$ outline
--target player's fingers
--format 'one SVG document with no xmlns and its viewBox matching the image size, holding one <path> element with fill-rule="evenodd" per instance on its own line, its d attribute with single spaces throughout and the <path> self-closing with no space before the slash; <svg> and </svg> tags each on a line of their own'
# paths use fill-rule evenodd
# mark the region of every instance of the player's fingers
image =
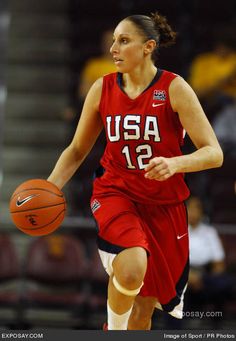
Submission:
<svg viewBox="0 0 236 341">
<path fill-rule="evenodd" d="M 155 177 L 162 175 L 164 175 L 166 172 L 168 168 L 166 164 L 162 163 L 159 164 L 155 166 L 150 170 L 147 173 L 146 171 L 145 177 L 151 179 L 155 179 Z"/>
<path fill-rule="evenodd" d="M 147 166 L 146 166 L 144 170 L 146 171 L 144 172 L 149 172 L 152 168 L 156 166 L 155 162 L 151 162 L 151 160 Z"/>
<path fill-rule="evenodd" d="M 146 174 L 146 178 L 151 179 L 155 179 L 160 177 L 166 174 L 167 172 L 168 174 L 168 170 L 166 166 L 164 165 L 161 165 L 154 167 L 152 170 L 147 173 Z"/>
<path fill-rule="evenodd" d="M 149 162 L 149 163 L 144 170 L 147 172 L 154 168 L 155 167 L 162 164 L 163 160 L 164 159 L 160 157 L 156 157 L 152 159 Z"/>
</svg>

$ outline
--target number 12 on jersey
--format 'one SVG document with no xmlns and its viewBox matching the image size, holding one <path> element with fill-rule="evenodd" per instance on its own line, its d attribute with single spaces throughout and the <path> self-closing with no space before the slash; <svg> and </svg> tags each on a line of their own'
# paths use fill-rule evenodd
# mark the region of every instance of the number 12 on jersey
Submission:
<svg viewBox="0 0 236 341">
<path fill-rule="evenodd" d="M 144 145 L 138 145 L 135 149 L 136 156 L 135 157 L 137 161 L 138 168 L 139 170 L 144 169 L 147 165 L 149 161 L 152 156 L 153 155 L 151 146 L 147 144 L 142 144 Z M 125 145 L 121 151 L 124 155 L 126 159 L 127 168 L 130 169 L 137 169 L 137 168 L 134 164 L 134 161 L 131 156 L 135 154 L 133 153 L 131 153 L 130 150 L 131 147 L 127 145 Z"/>
</svg>

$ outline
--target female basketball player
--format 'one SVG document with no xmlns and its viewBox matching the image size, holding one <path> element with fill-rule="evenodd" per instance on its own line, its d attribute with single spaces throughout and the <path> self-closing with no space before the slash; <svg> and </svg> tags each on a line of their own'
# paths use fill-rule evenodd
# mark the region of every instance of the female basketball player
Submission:
<svg viewBox="0 0 236 341">
<path fill-rule="evenodd" d="M 107 140 L 107 145 L 101 161 L 102 168 L 95 179 L 91 204 L 91 208 L 98 225 L 98 247 L 103 265 L 109 275 L 107 310 L 108 314 L 108 329 L 113 330 L 137 329 L 146 330 L 151 329 L 151 319 L 155 306 L 178 318 L 182 318 L 183 297 L 188 277 L 188 236 L 186 212 L 184 202 L 189 195 L 189 191 L 184 181 L 184 172 L 194 172 L 221 166 L 223 161 L 223 154 L 213 131 L 194 92 L 184 79 L 173 73 L 158 69 L 154 62 L 160 46 L 166 46 L 174 42 L 175 34 L 163 16 L 156 13 L 150 16 L 134 15 L 126 18 L 119 23 L 114 32 L 114 40 L 110 50 L 118 72 L 106 75 L 93 84 L 87 95 L 75 135 L 70 145 L 64 150 L 48 180 L 55 183 L 60 189 L 66 184 L 89 153 L 101 131 L 105 128 Z M 182 155 L 181 148 L 183 141 L 184 131 L 186 131 L 196 147 L 196 151 L 188 155 Z"/>
</svg>

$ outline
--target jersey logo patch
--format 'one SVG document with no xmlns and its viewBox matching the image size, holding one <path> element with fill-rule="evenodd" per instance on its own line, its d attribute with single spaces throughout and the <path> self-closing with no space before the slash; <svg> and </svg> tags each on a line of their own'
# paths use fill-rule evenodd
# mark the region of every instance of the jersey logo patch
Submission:
<svg viewBox="0 0 236 341">
<path fill-rule="evenodd" d="M 94 199 L 91 204 L 91 209 L 93 213 L 98 209 L 102 206 L 101 205 L 100 202 L 96 199 Z"/>
<path fill-rule="evenodd" d="M 164 103 L 152 103 L 152 107 L 156 107 L 161 106 L 166 104 Z"/>
<path fill-rule="evenodd" d="M 164 101 L 166 100 L 166 94 L 165 90 L 154 90 L 153 96 L 153 100 L 157 100 Z"/>
</svg>

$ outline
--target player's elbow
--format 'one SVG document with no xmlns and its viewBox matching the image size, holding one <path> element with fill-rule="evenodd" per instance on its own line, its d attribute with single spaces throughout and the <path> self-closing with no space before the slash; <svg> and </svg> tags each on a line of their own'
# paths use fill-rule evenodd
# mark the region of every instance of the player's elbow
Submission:
<svg viewBox="0 0 236 341">
<path fill-rule="evenodd" d="M 224 155 L 222 150 L 220 146 L 216 148 L 215 147 L 214 156 L 215 156 L 214 159 L 214 166 L 217 168 L 222 166 L 224 161 Z"/>
<path fill-rule="evenodd" d="M 71 156 L 71 158 L 75 163 L 79 165 L 83 162 L 86 157 L 88 153 L 88 152 L 87 148 L 86 148 L 80 144 L 73 141 L 72 142 L 67 148 L 68 149 Z"/>
</svg>

